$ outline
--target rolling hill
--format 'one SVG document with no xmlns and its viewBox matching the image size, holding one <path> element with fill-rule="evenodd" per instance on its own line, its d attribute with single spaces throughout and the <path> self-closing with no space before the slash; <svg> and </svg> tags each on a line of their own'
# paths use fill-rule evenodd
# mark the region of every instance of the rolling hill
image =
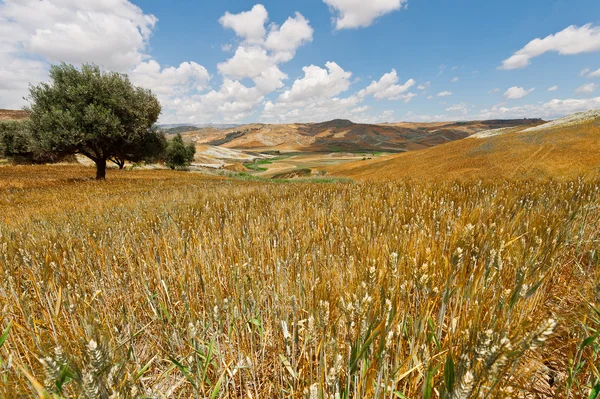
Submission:
<svg viewBox="0 0 600 399">
<path fill-rule="evenodd" d="M 369 180 L 381 180 L 401 178 L 430 179 L 436 180 L 447 179 L 483 178 L 498 176 L 508 178 L 555 178 L 597 175 L 600 171 L 600 110 L 577 114 L 545 124 L 528 128 L 520 127 L 480 132 L 466 139 L 445 144 L 424 150 L 388 156 L 372 160 L 354 162 L 331 167 L 327 170 L 332 175 Z"/>
<path fill-rule="evenodd" d="M 291 124 L 285 125 L 253 124 L 227 129 L 206 128 L 184 133 L 184 138 L 197 143 L 243 150 L 260 151 L 304 152 L 358 152 L 362 151 L 379 152 L 403 152 L 422 149 L 462 139 L 481 131 L 510 126 L 534 126 L 544 122 L 538 119 L 525 119 L 521 120 L 505 120 L 443 123 L 421 123 L 369 124 L 359 124 L 346 120 L 333 120 L 328 122 L 311 124 Z"/>
<path fill-rule="evenodd" d="M 0 109 L 0 121 L 15 120 L 20 120 L 27 119 L 29 115 L 26 111 L 18 110 L 10 110 Z"/>
</svg>

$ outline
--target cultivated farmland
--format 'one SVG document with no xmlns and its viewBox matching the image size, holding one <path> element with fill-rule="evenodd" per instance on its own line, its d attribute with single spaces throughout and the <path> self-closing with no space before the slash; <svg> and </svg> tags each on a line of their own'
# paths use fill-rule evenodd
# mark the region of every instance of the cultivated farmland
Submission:
<svg viewBox="0 0 600 399">
<path fill-rule="evenodd" d="M 57 397 L 245 398 L 357 398 L 584 397 L 598 380 L 600 311 L 598 307 L 600 188 L 599 179 L 540 180 L 494 179 L 431 184 L 426 182 L 375 182 L 319 184 L 312 182 L 265 183 L 166 171 L 109 171 L 107 182 L 88 181 L 91 171 L 82 166 L 0 167 L 0 337 L 0 396 L 8 398 L 53 395 Z"/>
</svg>

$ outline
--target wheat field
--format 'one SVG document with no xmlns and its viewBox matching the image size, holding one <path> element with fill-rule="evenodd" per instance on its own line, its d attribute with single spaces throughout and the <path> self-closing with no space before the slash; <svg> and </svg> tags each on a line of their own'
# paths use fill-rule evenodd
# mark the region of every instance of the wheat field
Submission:
<svg viewBox="0 0 600 399">
<path fill-rule="evenodd" d="M 600 307 L 599 255 L 600 179 L 563 181 L 501 180 L 446 182 L 275 183 L 253 182 L 168 171 L 109 171 L 107 182 L 88 181 L 89 169 L 75 166 L 0 168 L 0 398 L 105 398 L 584 398 L 598 390 Z"/>
</svg>

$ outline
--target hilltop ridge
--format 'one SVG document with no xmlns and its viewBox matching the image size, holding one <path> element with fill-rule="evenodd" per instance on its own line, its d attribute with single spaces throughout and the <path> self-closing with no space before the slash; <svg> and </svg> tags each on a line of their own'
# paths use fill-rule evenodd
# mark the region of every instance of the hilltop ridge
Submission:
<svg viewBox="0 0 600 399">
<path fill-rule="evenodd" d="M 531 126 L 541 124 L 543 120 L 533 119 L 424 123 L 411 123 L 407 122 L 378 124 L 355 123 L 345 119 L 334 119 L 334 120 L 318 123 L 274 124 L 250 124 L 228 129 L 205 128 L 194 131 L 188 131 L 183 134 L 186 139 L 199 144 L 216 145 L 228 148 L 254 151 L 349 152 L 371 151 L 382 152 L 403 152 L 422 149 L 466 138 L 481 131 L 508 126 Z"/>
<path fill-rule="evenodd" d="M 571 178 L 579 176 L 594 176 L 600 172 L 600 110 L 575 114 L 557 120 L 532 127 L 518 126 L 487 130 L 473 135 L 467 139 L 448 143 L 424 150 L 388 156 L 362 162 L 355 162 L 329 167 L 328 172 L 333 175 L 365 180 L 403 179 L 408 178 L 441 180 L 496 177 L 509 178 Z"/>
</svg>

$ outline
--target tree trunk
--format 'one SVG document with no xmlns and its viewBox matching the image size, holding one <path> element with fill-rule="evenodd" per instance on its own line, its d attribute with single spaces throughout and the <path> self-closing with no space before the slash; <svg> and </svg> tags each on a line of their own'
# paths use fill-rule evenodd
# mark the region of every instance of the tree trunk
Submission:
<svg viewBox="0 0 600 399">
<path fill-rule="evenodd" d="M 98 159 L 96 162 L 96 169 L 97 167 L 96 174 L 96 180 L 105 180 L 106 176 L 106 159 Z"/>
<path fill-rule="evenodd" d="M 126 162 L 125 159 L 117 158 L 119 157 L 113 157 L 115 158 L 110 158 L 109 160 L 118 166 L 120 170 L 123 170 Z"/>
</svg>

